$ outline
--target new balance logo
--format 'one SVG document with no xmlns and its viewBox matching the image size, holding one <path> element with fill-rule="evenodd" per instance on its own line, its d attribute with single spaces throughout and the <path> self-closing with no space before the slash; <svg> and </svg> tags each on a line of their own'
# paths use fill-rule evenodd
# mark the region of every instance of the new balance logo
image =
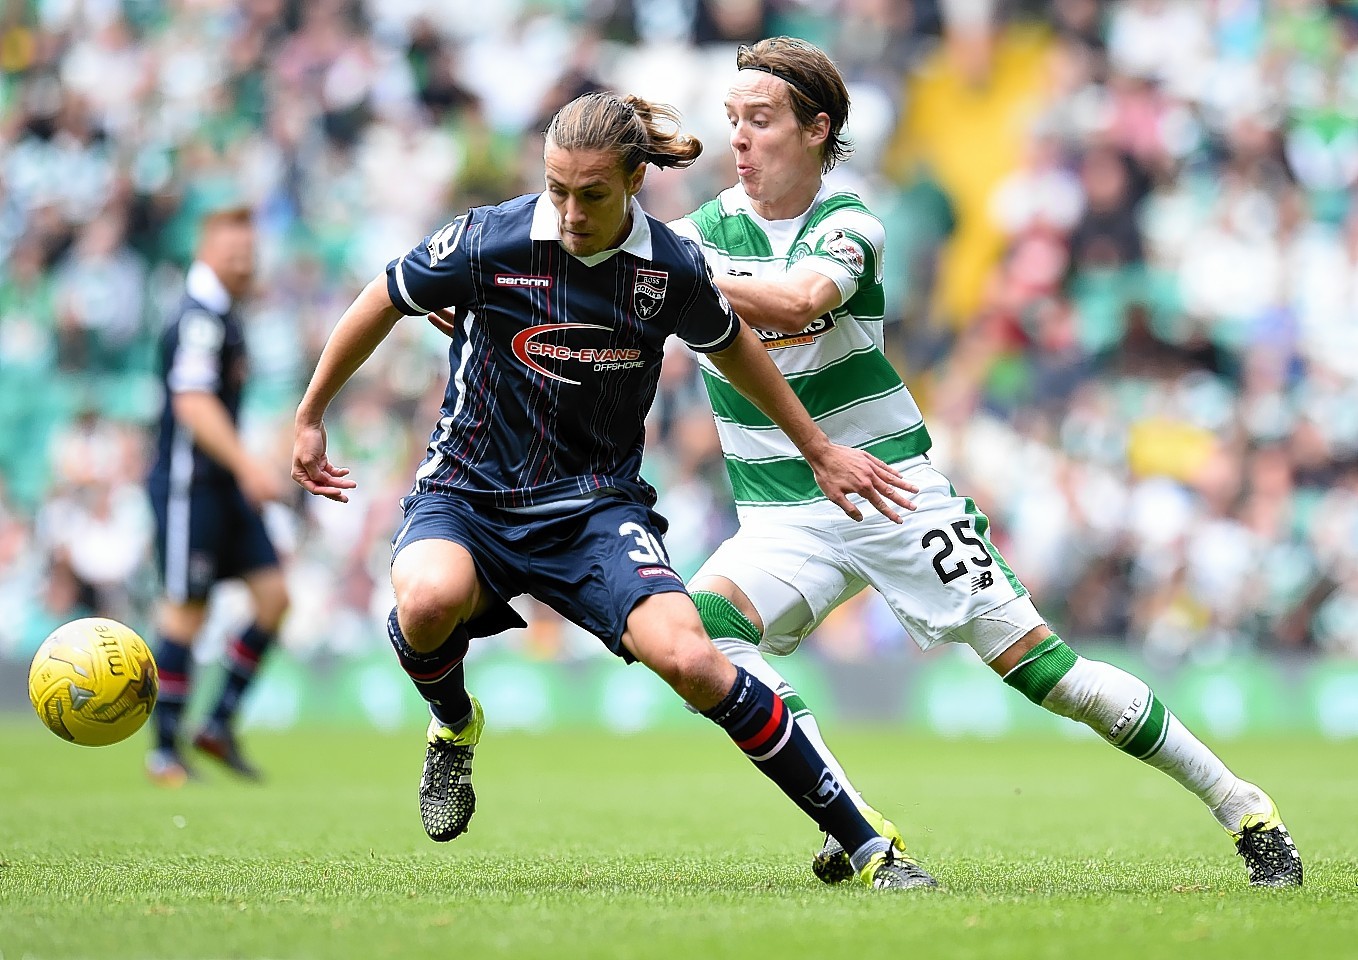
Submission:
<svg viewBox="0 0 1358 960">
<path fill-rule="evenodd" d="M 826 807 L 838 797 L 842 790 L 841 786 L 827 767 L 822 773 L 815 787 L 804 795 L 804 799 L 813 806 L 819 808 Z"/>
<path fill-rule="evenodd" d="M 973 595 L 994 585 L 994 579 L 991 571 L 983 571 L 971 579 L 971 592 Z"/>
</svg>

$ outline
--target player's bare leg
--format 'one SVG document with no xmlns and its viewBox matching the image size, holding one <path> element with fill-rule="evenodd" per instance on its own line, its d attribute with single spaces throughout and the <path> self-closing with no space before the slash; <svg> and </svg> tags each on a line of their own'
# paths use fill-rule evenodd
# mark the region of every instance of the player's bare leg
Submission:
<svg viewBox="0 0 1358 960">
<path fill-rule="evenodd" d="M 1272 799 L 1256 785 L 1239 778 L 1170 712 L 1143 681 L 1109 664 L 1079 657 L 1044 624 L 1031 630 L 989 664 L 1008 683 L 1034 702 L 1054 713 L 1084 723 L 1122 751 L 1166 773 L 1204 802 L 1217 821 L 1235 841 L 1238 854 L 1245 860 L 1251 885 L 1278 887 L 1301 886 L 1303 878 L 1302 861 Z"/>
</svg>

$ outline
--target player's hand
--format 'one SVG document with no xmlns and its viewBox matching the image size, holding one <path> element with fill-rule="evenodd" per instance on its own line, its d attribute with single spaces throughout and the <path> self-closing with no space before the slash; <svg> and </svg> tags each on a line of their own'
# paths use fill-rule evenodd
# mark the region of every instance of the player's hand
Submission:
<svg viewBox="0 0 1358 960">
<path fill-rule="evenodd" d="M 426 316 L 431 325 L 451 339 L 456 334 L 456 307 L 447 307 L 431 312 Z"/>
<path fill-rule="evenodd" d="M 349 469 L 333 466 L 326 454 L 327 439 L 324 424 L 297 424 L 295 431 L 292 478 L 310 493 L 344 503 L 348 502 L 347 490 L 356 488 L 356 481 L 348 479 Z"/>
<path fill-rule="evenodd" d="M 858 494 L 868 501 L 881 514 L 896 523 L 901 523 L 902 519 L 892 507 L 892 503 L 906 510 L 915 510 L 915 505 L 904 493 L 918 493 L 918 487 L 906 480 L 892 467 L 866 451 L 830 443 L 825 452 L 812 461 L 808 459 L 818 484 L 827 497 L 855 521 L 863 520 L 862 512 L 848 498 L 848 494 Z"/>
<path fill-rule="evenodd" d="M 285 486 L 273 468 L 253 458 L 248 458 L 234 472 L 237 484 L 248 503 L 257 510 L 268 502 L 282 500 Z"/>
</svg>

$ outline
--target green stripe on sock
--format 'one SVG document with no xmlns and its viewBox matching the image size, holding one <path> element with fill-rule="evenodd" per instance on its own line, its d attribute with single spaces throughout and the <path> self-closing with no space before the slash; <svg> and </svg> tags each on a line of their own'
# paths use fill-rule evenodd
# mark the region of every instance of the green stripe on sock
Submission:
<svg viewBox="0 0 1358 960">
<path fill-rule="evenodd" d="M 760 630 L 746 617 L 726 598 L 718 594 L 707 591 L 695 591 L 692 596 L 705 629 L 710 637 L 716 639 L 738 639 L 756 645 L 761 641 Z"/>
<path fill-rule="evenodd" d="M 794 692 L 780 695 L 786 707 L 794 718 L 809 713 L 809 709 L 806 705 L 801 696 Z"/>
<path fill-rule="evenodd" d="M 1025 666 L 1029 663 L 1041 657 L 1054 648 L 1064 643 L 1057 634 L 1051 634 L 1026 653 L 1014 669 L 1015 671 Z"/>
<path fill-rule="evenodd" d="M 1034 703 L 1040 705 L 1055 686 L 1075 665 L 1078 656 L 1054 634 L 1039 645 L 1013 670 L 1004 677 L 1004 682 L 1017 690 Z"/>
<path fill-rule="evenodd" d="M 1118 746 L 1121 750 L 1136 758 L 1144 760 L 1158 751 L 1163 744 L 1167 731 L 1167 720 L 1168 712 L 1160 701 L 1152 693 L 1141 728 L 1128 741 Z"/>
</svg>

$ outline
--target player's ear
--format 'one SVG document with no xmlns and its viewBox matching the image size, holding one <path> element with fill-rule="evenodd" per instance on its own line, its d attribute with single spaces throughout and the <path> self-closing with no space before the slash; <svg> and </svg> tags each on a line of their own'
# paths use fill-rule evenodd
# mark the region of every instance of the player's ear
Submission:
<svg viewBox="0 0 1358 960">
<path fill-rule="evenodd" d="M 827 141 L 830 131 L 830 119 L 827 113 L 821 112 L 814 118 L 806 129 L 810 145 L 819 146 Z"/>
<path fill-rule="evenodd" d="M 638 166 L 626 179 L 625 190 L 629 199 L 636 196 L 641 190 L 646 175 L 647 165 L 644 163 Z"/>
</svg>

